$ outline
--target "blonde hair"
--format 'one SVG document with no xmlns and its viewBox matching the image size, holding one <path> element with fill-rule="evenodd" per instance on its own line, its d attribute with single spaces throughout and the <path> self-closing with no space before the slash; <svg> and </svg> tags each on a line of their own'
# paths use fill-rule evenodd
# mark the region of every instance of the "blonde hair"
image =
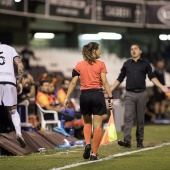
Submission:
<svg viewBox="0 0 170 170">
<path fill-rule="evenodd" d="M 93 50 L 97 50 L 99 48 L 99 44 L 95 42 L 91 42 L 83 46 L 82 54 L 85 61 L 86 60 L 89 64 L 93 64 L 91 63 L 95 62 L 96 58 L 95 59 L 92 55 Z"/>
</svg>

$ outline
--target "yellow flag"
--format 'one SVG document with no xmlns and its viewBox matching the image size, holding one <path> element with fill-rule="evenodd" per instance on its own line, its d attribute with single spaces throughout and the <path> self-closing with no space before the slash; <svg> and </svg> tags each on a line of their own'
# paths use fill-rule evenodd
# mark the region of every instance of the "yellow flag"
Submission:
<svg viewBox="0 0 170 170">
<path fill-rule="evenodd" d="M 100 145 L 101 146 L 110 142 L 118 140 L 117 139 L 117 135 L 116 128 L 114 123 L 114 119 L 112 110 L 109 111 L 111 112 L 110 116 L 107 126 L 107 127 L 105 131 L 102 139 Z"/>
</svg>

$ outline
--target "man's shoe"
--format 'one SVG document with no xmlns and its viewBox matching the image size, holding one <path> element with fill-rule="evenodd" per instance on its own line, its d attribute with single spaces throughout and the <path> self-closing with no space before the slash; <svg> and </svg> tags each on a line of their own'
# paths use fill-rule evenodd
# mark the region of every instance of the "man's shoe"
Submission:
<svg viewBox="0 0 170 170">
<path fill-rule="evenodd" d="M 144 148 L 143 143 L 141 142 L 137 142 L 137 147 L 140 148 Z"/>
<path fill-rule="evenodd" d="M 131 148 L 131 143 L 128 141 L 123 141 L 119 140 L 118 143 L 120 146 L 125 146 L 123 147 Z"/>
<path fill-rule="evenodd" d="M 84 160 L 85 159 L 89 159 L 90 155 L 91 148 L 91 144 L 87 144 L 85 147 L 85 149 L 83 155 Z"/>
<path fill-rule="evenodd" d="M 98 156 L 93 154 L 91 154 L 90 158 L 90 162 L 91 161 L 99 160 Z"/>
<path fill-rule="evenodd" d="M 25 148 L 26 147 L 26 143 L 22 136 L 18 136 L 16 137 L 20 145 L 20 147 Z"/>
</svg>

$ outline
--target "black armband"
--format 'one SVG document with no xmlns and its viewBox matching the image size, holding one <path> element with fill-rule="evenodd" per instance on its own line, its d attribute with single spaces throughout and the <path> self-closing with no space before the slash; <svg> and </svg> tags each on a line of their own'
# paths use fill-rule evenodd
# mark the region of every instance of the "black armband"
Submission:
<svg viewBox="0 0 170 170">
<path fill-rule="evenodd" d="M 112 97 L 109 97 L 109 99 L 113 99 L 113 95 Z"/>
<path fill-rule="evenodd" d="M 81 75 L 74 69 L 73 69 L 72 73 L 72 77 L 79 76 Z"/>
</svg>

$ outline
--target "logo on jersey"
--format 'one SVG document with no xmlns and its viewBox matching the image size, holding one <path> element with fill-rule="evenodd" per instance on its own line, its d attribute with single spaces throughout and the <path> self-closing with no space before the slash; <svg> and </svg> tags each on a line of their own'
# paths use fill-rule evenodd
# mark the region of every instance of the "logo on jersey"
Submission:
<svg viewBox="0 0 170 170">
<path fill-rule="evenodd" d="M 5 63 L 5 57 L 1 56 L 0 57 L 0 65 L 4 65 Z"/>
</svg>

